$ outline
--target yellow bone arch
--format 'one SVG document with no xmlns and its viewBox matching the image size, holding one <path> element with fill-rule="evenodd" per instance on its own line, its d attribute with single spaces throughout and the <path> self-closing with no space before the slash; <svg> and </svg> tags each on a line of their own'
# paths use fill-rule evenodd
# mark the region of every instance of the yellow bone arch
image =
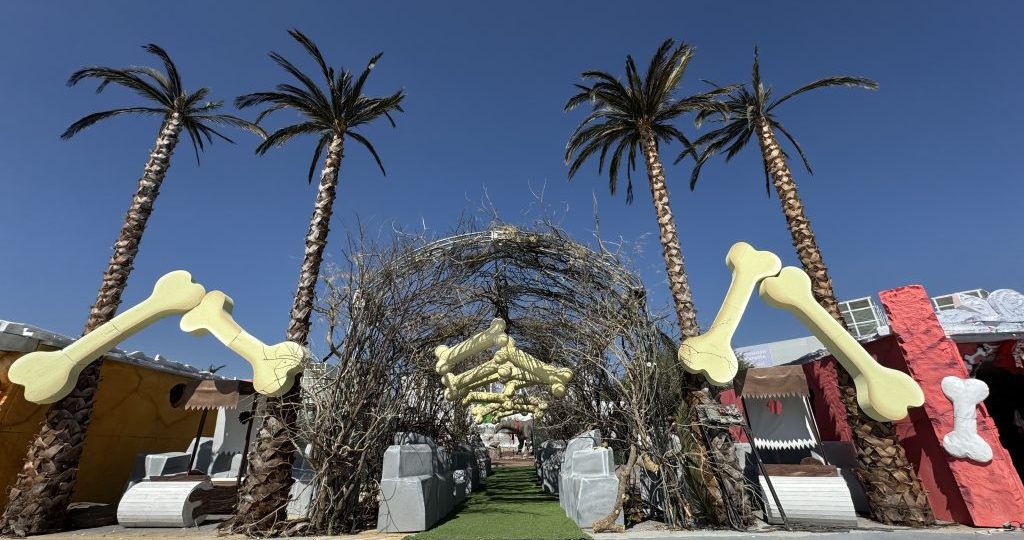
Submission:
<svg viewBox="0 0 1024 540">
<path fill-rule="evenodd" d="M 262 394 L 273 397 L 282 395 L 292 387 L 296 376 L 302 369 L 302 361 L 306 353 L 305 349 L 297 343 L 287 341 L 271 346 L 265 344 L 244 330 L 232 319 L 233 300 L 221 291 L 213 291 L 205 295 L 199 305 L 184 315 L 180 322 L 180 329 L 195 336 L 212 335 L 252 365 L 253 373 L 253 384 L 256 391 Z"/>
<path fill-rule="evenodd" d="M 186 312 L 199 304 L 205 293 L 204 287 L 194 282 L 188 271 L 178 270 L 164 275 L 155 284 L 151 295 L 141 302 L 126 310 L 61 350 L 32 352 L 21 357 L 10 367 L 8 377 L 11 382 L 24 386 L 24 398 L 32 403 L 47 404 L 55 402 L 68 395 L 74 387 L 82 370 L 116 346 L 120 342 L 156 321 L 170 315 Z"/>
<path fill-rule="evenodd" d="M 443 376 L 448 373 L 460 362 L 480 352 L 495 346 L 504 346 L 509 339 L 505 332 L 506 325 L 503 319 L 495 318 L 487 329 L 451 347 L 440 345 L 434 349 L 434 354 L 437 359 L 435 366 L 437 373 Z"/>
<path fill-rule="evenodd" d="M 882 366 L 834 319 L 813 299 L 810 280 L 806 273 L 796 267 L 785 267 L 778 276 L 763 280 L 758 293 L 764 302 L 792 313 L 819 339 L 853 378 L 859 406 L 872 418 L 879 421 L 897 421 L 906 417 L 908 408 L 924 405 L 924 395 L 919 385 L 907 374 Z"/>
<path fill-rule="evenodd" d="M 701 335 L 685 339 L 679 348 L 678 356 L 685 370 L 692 373 L 703 373 L 711 384 L 724 386 L 734 379 L 738 369 L 738 362 L 732 347 L 731 340 L 737 328 L 751 296 L 758 283 L 765 278 L 777 275 L 782 267 L 780 259 L 772 252 L 755 250 L 750 244 L 739 242 L 731 247 L 726 256 L 726 263 L 732 274 L 732 279 L 721 306 L 709 330 Z"/>
</svg>

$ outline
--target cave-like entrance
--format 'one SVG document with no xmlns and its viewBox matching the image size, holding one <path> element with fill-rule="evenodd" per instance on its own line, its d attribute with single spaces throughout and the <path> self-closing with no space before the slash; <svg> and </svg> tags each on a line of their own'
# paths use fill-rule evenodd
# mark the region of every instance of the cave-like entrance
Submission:
<svg viewBox="0 0 1024 540">
<path fill-rule="evenodd" d="M 445 387 L 435 368 L 435 347 L 459 342 L 481 331 L 494 317 L 503 320 L 507 334 L 523 350 L 546 364 L 568 368 L 575 373 L 563 396 L 549 401 L 543 418 L 530 428 L 532 440 L 568 439 L 587 429 L 600 429 L 619 463 L 624 462 L 630 445 L 653 449 L 648 455 L 679 460 L 683 453 L 667 457 L 681 443 L 673 433 L 682 391 L 673 342 L 661 333 L 647 310 L 645 288 L 620 255 L 599 241 L 593 249 L 577 242 L 552 226 L 530 230 L 494 225 L 486 230 L 465 232 L 435 241 L 400 235 L 383 246 L 364 240 L 354 241 L 338 271 L 326 280 L 327 292 L 318 311 L 327 324 L 330 353 L 324 365 L 306 371 L 307 407 L 296 436 L 308 449 L 308 469 L 314 489 L 308 508 L 308 529 L 324 533 L 352 531 L 371 525 L 376 514 L 382 458 L 395 432 L 413 432 L 429 437 L 448 453 L 477 434 L 477 426 L 462 403 L 445 399 Z M 677 499 L 686 496 L 682 478 L 670 478 Z M 461 364 L 468 369 L 487 361 L 489 356 L 484 353 Z"/>
</svg>

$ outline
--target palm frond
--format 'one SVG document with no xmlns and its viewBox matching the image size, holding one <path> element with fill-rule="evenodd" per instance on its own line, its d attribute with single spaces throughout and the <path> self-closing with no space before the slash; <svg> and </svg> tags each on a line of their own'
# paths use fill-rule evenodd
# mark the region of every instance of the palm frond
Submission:
<svg viewBox="0 0 1024 540">
<path fill-rule="evenodd" d="M 283 127 L 269 134 L 255 149 L 255 153 L 259 155 L 265 154 L 269 149 L 281 146 L 296 136 L 310 134 L 322 133 L 322 127 L 313 122 L 304 122 Z"/>
<path fill-rule="evenodd" d="M 67 85 L 73 87 L 83 80 L 92 78 L 101 81 L 96 90 L 97 94 L 101 92 L 110 84 L 117 84 L 133 91 L 140 96 L 157 102 L 169 109 L 174 108 L 174 103 L 158 89 L 154 87 L 148 82 L 139 77 L 138 72 L 131 68 L 127 69 L 119 69 L 101 66 L 84 68 L 76 71 L 68 78 Z"/>
<path fill-rule="evenodd" d="M 767 122 L 772 129 L 777 129 L 796 149 L 807 171 L 814 174 L 808 159 L 798 140 L 770 113 L 774 108 L 791 98 L 807 91 L 830 86 L 847 86 L 875 89 L 879 86 L 872 80 L 860 77 L 842 76 L 824 78 L 803 86 L 776 100 L 771 101 L 772 89 L 762 83 L 759 60 L 759 49 L 755 45 L 750 86 L 734 86 L 722 103 L 729 114 L 722 126 L 699 138 L 676 159 L 677 163 L 689 155 L 694 155 L 696 163 L 691 174 L 691 190 L 695 187 L 702 166 L 712 155 L 722 153 L 728 162 L 745 147 L 753 137 L 761 122 Z M 706 109 L 697 113 L 695 121 L 698 125 L 714 115 L 713 109 Z M 763 164 L 766 190 L 770 193 L 770 182 L 768 162 Z M 695 151 L 701 147 L 699 155 Z"/>
<path fill-rule="evenodd" d="M 870 90 L 876 90 L 879 86 L 877 82 L 867 78 L 850 76 L 835 76 L 821 79 L 805 85 L 785 95 L 772 103 L 766 110 L 770 111 L 787 100 L 797 95 L 820 88 L 839 86 L 864 88 Z"/>
<path fill-rule="evenodd" d="M 316 147 L 315 147 L 308 174 L 308 183 L 311 184 L 318 163 L 323 150 L 327 144 L 329 144 L 331 138 L 331 134 L 324 134 L 320 138 Z"/>
<path fill-rule="evenodd" d="M 272 113 L 288 109 L 296 111 L 303 118 L 301 122 L 283 127 L 269 134 L 256 149 L 257 154 L 264 154 L 271 148 L 280 146 L 300 135 L 319 135 L 313 154 L 307 178 L 311 183 L 317 163 L 332 138 L 347 136 L 368 149 L 383 174 L 385 169 L 375 148 L 367 138 L 356 129 L 383 116 L 394 128 L 395 124 L 392 112 L 403 112 L 401 104 L 405 97 L 404 91 L 400 90 L 390 95 L 379 97 L 367 97 L 362 93 L 370 73 L 383 54 L 373 55 L 357 79 L 346 69 L 336 70 L 328 64 L 319 48 L 310 38 L 296 29 L 288 32 L 313 59 L 326 81 L 326 92 L 294 64 L 278 53 L 270 52 L 270 58 L 301 84 L 297 85 L 286 83 L 278 84 L 273 92 L 256 92 L 236 97 L 235 104 L 240 108 L 263 106 L 252 124 L 258 124 Z"/>
<path fill-rule="evenodd" d="M 264 139 L 267 139 L 267 132 L 255 123 L 246 120 L 232 115 L 222 114 L 202 114 L 190 116 L 201 123 L 206 122 L 222 126 L 228 126 L 244 130 L 257 135 Z"/>
<path fill-rule="evenodd" d="M 348 131 L 347 135 L 361 144 L 370 152 L 381 171 L 384 176 L 386 176 L 386 172 L 379 156 L 372 144 L 364 137 L 360 134 L 354 131 Z"/>
<path fill-rule="evenodd" d="M 296 95 L 305 97 L 321 109 L 330 110 L 331 108 L 330 102 L 323 92 L 310 77 L 300 70 L 288 60 L 281 55 L 272 51 L 269 55 L 271 59 L 305 86 L 306 90 L 301 90 L 291 85 L 279 85 L 278 88 L 288 88 Z"/>
<path fill-rule="evenodd" d="M 370 73 L 374 68 L 379 60 L 383 56 L 383 52 L 379 52 L 372 57 L 352 88 L 351 91 L 351 97 L 357 98 L 361 96 L 363 87 Z"/>
<path fill-rule="evenodd" d="M 163 63 L 167 76 L 166 78 L 169 86 L 171 96 L 180 96 L 184 94 L 180 75 L 174 63 L 164 49 L 153 43 L 149 43 L 142 48 L 158 57 Z"/>
<path fill-rule="evenodd" d="M 314 42 L 303 33 L 296 29 L 291 29 L 287 31 L 307 52 L 312 57 L 319 67 L 325 79 L 332 94 L 334 94 L 334 74 L 333 69 L 329 67 L 322 54 Z"/>
<path fill-rule="evenodd" d="M 159 58 L 163 64 L 164 72 L 149 66 L 132 66 L 122 69 L 100 66 L 87 67 L 73 72 L 67 82 L 68 86 L 74 86 L 87 79 L 95 79 L 99 81 L 96 93 L 102 92 L 108 85 L 113 84 L 124 87 L 160 106 L 121 108 L 90 114 L 73 123 L 62 133 L 61 138 L 67 139 L 86 128 L 100 121 L 123 114 L 162 115 L 179 114 L 186 133 L 192 142 L 198 164 L 200 151 L 216 137 L 233 143 L 229 137 L 202 122 L 241 128 L 265 136 L 262 129 L 244 120 L 228 115 L 211 114 L 223 105 L 221 100 L 202 102 L 209 94 L 209 90 L 203 87 L 190 94 L 183 88 L 179 71 L 167 52 L 156 44 L 143 45 L 143 49 Z"/>
<path fill-rule="evenodd" d="M 771 122 L 773 128 L 778 129 L 790 142 L 796 149 L 805 167 L 809 174 L 813 175 L 813 171 L 805 154 L 800 144 L 788 131 L 781 123 L 774 119 Z"/>
<path fill-rule="evenodd" d="M 131 107 L 129 108 L 121 108 L 93 113 L 78 120 L 71 124 L 60 136 L 61 139 L 69 139 L 80 132 L 96 123 L 106 119 L 125 114 L 160 115 L 166 115 L 167 111 L 161 108 L 141 107 Z"/>
</svg>

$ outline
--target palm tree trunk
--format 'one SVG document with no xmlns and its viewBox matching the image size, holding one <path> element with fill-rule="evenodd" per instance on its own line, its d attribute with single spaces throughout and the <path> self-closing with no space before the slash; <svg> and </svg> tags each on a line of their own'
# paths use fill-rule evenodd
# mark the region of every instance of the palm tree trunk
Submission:
<svg viewBox="0 0 1024 540">
<path fill-rule="evenodd" d="M 234 517 L 223 526 L 233 532 L 262 537 L 287 518 L 287 506 L 292 482 L 291 467 L 295 449 L 290 430 L 294 426 L 301 397 L 300 378 L 296 378 L 295 386 L 283 396 L 266 400 L 263 423 L 248 461 L 249 469 L 240 491 L 239 501 Z M 308 233 L 305 242 L 305 249 L 286 339 L 305 346 L 308 341 L 311 314 L 315 301 L 315 290 L 327 241 L 341 162 L 343 155 L 343 133 L 334 136 L 328 148 Z"/>
<path fill-rule="evenodd" d="M 63 529 L 66 510 L 71 499 L 99 382 L 102 361 L 98 360 L 83 370 L 74 389 L 68 396 L 50 406 L 41 429 L 28 448 L 24 466 L 9 494 L 9 502 L 0 521 L 0 533 L 22 536 Z M 169 166 L 171 156 L 178 142 L 183 125 L 179 115 L 173 112 L 165 119 L 123 223 L 94 304 L 83 332 L 83 336 L 113 318 L 120 303 L 148 220 Z"/>
<path fill-rule="evenodd" d="M 669 283 L 680 327 L 682 340 L 699 335 L 700 329 L 698 324 L 690 286 L 670 205 L 663 167 L 660 160 L 655 135 L 649 130 L 641 133 L 641 139 L 652 197 L 659 226 L 659 239 L 662 245 Z M 721 486 L 711 470 L 708 455 L 713 449 L 705 447 L 701 436 L 697 436 L 698 445 L 694 458 L 700 471 L 702 487 L 707 493 L 709 507 L 705 509 L 707 519 L 716 524 L 726 523 L 726 510 L 723 489 L 731 493 L 742 493 L 742 486 Z M 700 390 L 705 381 L 697 377 L 686 375 L 685 386 L 688 392 L 686 397 L 688 416 L 696 429 L 700 429 L 697 413 L 698 408 L 713 402 L 707 392 Z M 726 455 L 715 454 L 717 459 L 724 467 L 736 460 L 730 440 L 725 445 L 731 451 Z"/>
<path fill-rule="evenodd" d="M 839 369 L 836 373 L 858 455 L 859 466 L 857 473 L 866 493 L 873 518 L 883 523 L 914 525 L 933 523 L 934 519 L 924 491 L 890 423 L 879 422 L 864 415 L 857 405 L 856 394 L 852 379 L 846 371 Z M 761 119 L 758 123 L 758 136 L 763 159 L 776 189 L 799 260 L 811 279 L 813 295 L 820 305 L 845 327 L 827 270 L 809 223 L 786 160 L 768 120 Z"/>
<path fill-rule="evenodd" d="M 662 247 L 671 291 L 680 326 L 682 339 L 699 335 L 700 331 L 692 298 L 692 293 L 685 270 L 684 262 L 674 220 L 671 209 L 665 181 L 664 170 L 660 160 L 655 136 L 651 131 L 642 133 L 642 143 L 653 202 L 659 226 L 659 239 Z"/>
</svg>

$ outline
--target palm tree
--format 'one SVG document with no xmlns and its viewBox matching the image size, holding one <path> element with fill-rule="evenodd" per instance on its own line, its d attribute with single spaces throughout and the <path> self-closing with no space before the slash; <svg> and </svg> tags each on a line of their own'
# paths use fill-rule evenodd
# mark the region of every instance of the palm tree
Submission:
<svg viewBox="0 0 1024 540">
<path fill-rule="evenodd" d="M 716 98 L 730 90 L 721 89 L 676 99 L 677 90 L 686 68 L 693 56 L 693 48 L 682 42 L 677 47 L 671 38 L 661 45 L 651 60 L 646 76 L 642 79 L 632 58 L 627 55 L 625 85 L 608 72 L 594 70 L 582 72 L 583 79 L 592 82 L 591 86 L 576 84 L 579 92 L 568 100 L 564 110 L 570 111 L 583 104 L 590 103 L 593 110 L 581 122 L 572 134 L 566 148 L 565 159 L 570 165 L 568 176 L 571 180 L 582 165 L 591 157 L 598 155 L 598 173 L 602 174 L 608 156 L 609 189 L 614 196 L 617 190 L 619 170 L 625 156 L 627 177 L 626 196 L 627 205 L 633 201 L 632 171 L 636 169 L 636 157 L 639 152 L 644 156 L 671 291 L 683 338 L 695 336 L 700 332 L 667 190 L 664 172 L 659 153 L 661 145 L 677 141 L 688 148 L 691 142 L 670 122 L 689 112 L 708 113 L 723 110 Z"/>
<path fill-rule="evenodd" d="M 255 120 L 260 121 L 273 112 L 287 109 L 298 113 L 302 120 L 273 131 L 256 149 L 257 154 L 262 155 L 300 135 L 311 135 L 317 138 L 307 179 L 311 183 L 320 156 L 326 151 L 299 276 L 298 285 L 285 338 L 303 345 L 307 344 L 316 286 L 326 244 L 346 138 L 365 147 L 385 174 L 380 158 L 370 141 L 357 130 L 383 116 L 395 127 L 391 112 L 402 111 L 401 103 L 406 95 L 400 90 L 386 97 L 368 97 L 363 94 L 364 83 L 382 54 L 374 55 L 358 77 L 343 69 L 336 71 L 330 67 L 313 41 L 296 29 L 288 32 L 299 43 L 318 65 L 327 87 L 319 87 L 313 79 L 279 54 L 271 52 L 270 58 L 300 84 L 279 84 L 274 91 L 252 93 L 238 97 L 235 103 L 240 108 L 265 105 Z M 299 387 L 296 383 L 291 392 L 280 398 L 268 400 L 267 408 L 234 518 L 227 526 L 235 531 L 256 534 L 267 531 L 284 518 L 291 484 L 291 459 L 295 449 L 287 434 L 287 429 L 295 420 L 295 407 L 298 402 Z"/>
<path fill-rule="evenodd" d="M 222 101 L 206 101 L 209 90 L 204 87 L 190 93 L 184 88 L 177 68 L 165 50 L 153 43 L 142 48 L 161 59 L 164 72 L 144 65 L 124 68 L 90 67 L 73 72 L 67 84 L 73 86 L 88 79 L 98 80 L 97 94 L 112 84 L 126 88 L 145 99 L 145 105 L 114 109 L 90 114 L 71 124 L 61 135 L 61 139 L 69 139 L 92 125 L 107 119 L 124 115 L 161 117 L 161 125 L 121 229 L 83 333 L 88 333 L 113 318 L 120 303 L 149 218 L 182 131 L 187 133 L 193 144 L 198 162 L 200 152 L 214 137 L 233 142 L 215 128 L 225 126 L 236 127 L 262 135 L 262 129 L 238 117 L 214 112 L 222 106 Z M 48 409 L 43 426 L 29 447 L 23 471 L 10 491 L 9 501 L 0 523 L 0 532 L 20 536 L 59 529 L 72 494 L 100 375 L 101 361 L 96 361 L 83 370 L 73 391 Z"/>
<path fill-rule="evenodd" d="M 801 264 L 810 277 L 815 298 L 838 322 L 843 322 L 829 276 L 787 162 L 787 158 L 775 134 L 776 130 L 792 143 L 808 172 L 813 173 L 802 147 L 776 117 L 774 111 L 779 105 L 796 96 L 819 88 L 842 86 L 878 89 L 877 82 L 862 77 L 838 76 L 821 79 L 803 86 L 777 99 L 772 99 L 771 88 L 763 85 L 760 78 L 757 49 L 755 46 L 751 88 L 744 86 L 734 89 L 723 102 L 729 114 L 722 126 L 700 137 L 677 158 L 677 163 L 688 155 L 694 155 L 696 162 L 690 180 L 691 190 L 695 188 L 703 164 L 714 154 L 724 153 L 728 161 L 744 148 L 756 133 L 764 162 L 765 188 L 770 192 L 769 183 L 774 184 Z M 699 113 L 696 119 L 699 124 L 710 115 Z"/>
<path fill-rule="evenodd" d="M 703 164 L 714 154 L 724 154 L 727 161 L 740 152 L 755 134 L 759 143 L 765 176 L 765 187 L 770 196 L 769 184 L 774 185 L 800 262 L 811 279 L 814 298 L 841 324 L 846 324 L 840 312 L 828 272 L 787 162 L 787 155 L 780 146 L 776 131 L 780 132 L 793 146 L 809 174 L 813 173 L 802 147 L 775 115 L 776 107 L 796 96 L 820 88 L 840 86 L 878 89 L 878 84 L 870 79 L 850 76 L 835 76 L 814 81 L 776 99 L 772 98 L 771 88 L 762 84 L 758 60 L 758 51 L 755 46 L 751 85 L 736 88 L 722 101 L 729 114 L 719 127 L 702 136 L 682 152 L 676 162 L 691 154 L 696 162 L 691 175 L 690 187 L 694 190 Z M 857 405 L 852 380 L 844 370 L 836 370 L 837 379 L 858 450 L 860 465 L 858 473 L 867 492 L 874 519 L 889 523 L 927 523 L 933 520 L 925 495 L 891 425 L 876 421 L 862 414 Z M 710 116 L 706 113 L 699 113 L 696 119 L 698 124 Z"/>
<path fill-rule="evenodd" d="M 719 88 L 708 92 L 680 98 L 676 97 L 679 84 L 695 50 L 689 45 L 668 39 L 657 49 L 642 79 L 631 56 L 626 55 L 626 84 L 607 72 L 594 70 L 582 72 L 583 79 L 593 83 L 589 86 L 577 84 L 578 93 L 568 100 L 564 110 L 570 111 L 585 103 L 591 103 L 592 110 L 571 134 L 564 157 L 570 166 L 568 174 L 570 180 L 589 158 L 598 155 L 598 173 L 602 174 L 608 157 L 609 188 L 613 196 L 617 190 L 619 167 L 626 166 L 626 203 L 633 201 L 632 171 L 636 169 L 636 157 L 639 152 L 644 158 L 670 287 L 683 339 L 696 336 L 700 333 L 674 219 L 672 215 L 663 167 L 660 158 L 660 145 L 677 141 L 685 147 L 691 146 L 690 140 L 670 122 L 689 112 L 709 114 L 724 109 L 717 100 L 732 88 Z M 721 522 L 725 519 L 725 505 L 719 487 L 706 463 L 707 448 L 696 448 L 699 476 L 697 483 L 691 485 L 695 490 L 709 493 L 703 509 L 712 521 Z M 696 406 L 709 400 L 707 394 L 691 390 L 703 382 L 687 376 L 687 411 L 696 411 Z"/>
</svg>

